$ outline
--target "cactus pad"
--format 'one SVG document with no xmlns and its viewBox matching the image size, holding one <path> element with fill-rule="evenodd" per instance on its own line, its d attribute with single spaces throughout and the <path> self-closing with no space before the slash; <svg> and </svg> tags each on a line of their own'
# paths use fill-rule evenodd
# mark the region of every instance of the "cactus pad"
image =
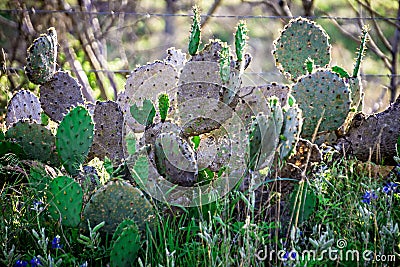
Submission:
<svg viewBox="0 0 400 267">
<path fill-rule="evenodd" d="M 52 27 L 47 30 L 47 34 L 43 34 L 38 38 L 34 40 L 32 45 L 28 48 L 27 53 L 27 64 L 25 68 L 25 71 L 29 80 L 36 84 L 42 84 L 50 80 L 53 76 L 56 70 L 57 48 L 57 34 L 55 29 L 56 28 Z"/>
<path fill-rule="evenodd" d="M 194 151 L 192 150 L 187 141 L 178 136 L 174 133 L 162 133 L 157 138 L 155 142 L 155 149 L 156 165 L 159 173 L 164 176 L 171 182 L 183 186 L 192 186 L 196 181 L 198 170 Z"/>
<path fill-rule="evenodd" d="M 142 125 L 147 126 L 151 125 L 153 122 L 154 116 L 156 115 L 156 111 L 154 106 L 151 100 L 145 99 L 143 103 L 142 107 L 138 107 L 135 102 L 130 108 L 130 112 L 132 116 L 136 121 Z"/>
<path fill-rule="evenodd" d="M 219 171 L 223 167 L 227 165 L 231 156 L 232 150 L 231 152 L 232 146 L 231 141 L 225 129 L 220 128 L 202 136 L 197 150 L 197 159 L 199 170 L 206 168 L 208 168 L 212 171 Z"/>
<path fill-rule="evenodd" d="M 350 109 L 350 91 L 347 84 L 335 73 L 329 70 L 319 70 L 314 73 L 303 77 L 292 87 L 292 94 L 295 98 L 299 106 L 303 112 L 304 122 L 303 120 L 302 136 L 306 138 L 310 138 L 314 132 L 318 122 L 323 115 L 322 121 L 318 130 L 320 132 L 327 132 L 336 130 L 344 123 Z"/>
<path fill-rule="evenodd" d="M 169 64 L 175 67 L 178 72 L 180 72 L 180 71 L 186 63 L 186 54 L 181 51 L 180 49 L 176 49 L 175 47 L 170 47 L 172 48 L 167 49 L 167 56 L 164 61 Z"/>
<path fill-rule="evenodd" d="M 55 73 L 53 78 L 49 81 L 40 87 L 40 99 L 41 105 L 46 114 L 53 120 L 57 122 L 61 121 L 65 114 L 72 108 L 80 104 L 84 104 L 84 100 L 82 95 L 81 86 L 76 79 L 72 77 L 69 73 L 61 71 Z"/>
<path fill-rule="evenodd" d="M 135 224 L 125 227 L 116 239 L 113 244 L 110 254 L 110 267 L 130 267 L 135 260 L 137 256 L 139 250 L 141 246 L 140 241 L 140 234 L 136 225 Z M 121 223 L 122 225 L 126 220 Z"/>
<path fill-rule="evenodd" d="M 127 80 L 124 92 L 118 94 L 117 98 L 117 102 L 120 106 L 124 114 L 125 123 L 136 132 L 143 132 L 145 127 L 137 122 L 131 115 L 130 110 L 131 106 L 135 104 L 139 106 L 142 106 L 144 100 L 147 99 L 152 101 L 157 107 L 158 103 L 158 94 L 165 93 L 169 94 L 171 104 L 169 109 L 173 108 L 174 99 L 169 92 L 175 90 L 178 79 L 178 74 L 175 68 L 171 65 L 157 60 L 156 62 L 145 65 L 135 69 Z"/>
<path fill-rule="evenodd" d="M 19 121 L 10 128 L 8 130 L 6 133 L 6 138 L 11 140 L 15 142 L 20 145 L 27 156 L 30 159 L 42 161 L 44 163 L 55 163 L 55 138 L 51 132 L 44 126 L 39 124 L 33 123 L 26 121 Z"/>
<path fill-rule="evenodd" d="M 29 120 L 41 124 L 41 108 L 39 100 L 34 94 L 29 91 L 25 90 L 20 90 L 13 96 L 9 102 L 7 107 L 6 126 L 10 127 L 14 123 L 18 122 L 20 120 Z"/>
<path fill-rule="evenodd" d="M 107 157 L 112 160 L 114 164 L 118 165 L 124 157 L 123 152 L 122 142 L 123 122 L 123 114 L 119 107 L 117 103 L 112 101 L 101 102 L 97 101 L 94 112 L 93 119 L 95 126 L 95 132 L 92 145 L 90 151 L 91 156 L 95 156 L 101 159 Z"/>
<path fill-rule="evenodd" d="M 188 51 L 190 55 L 194 55 L 196 54 L 200 44 L 201 32 L 200 17 L 199 10 L 197 6 L 193 6 L 193 13 L 194 13 L 189 40 Z"/>
<path fill-rule="evenodd" d="M 94 126 L 92 118 L 87 110 L 81 106 L 77 106 L 68 113 L 63 119 L 59 125 L 56 136 L 56 146 L 62 164 L 69 173 L 74 176 L 79 173 L 80 166 L 85 160 L 93 141 Z"/>
<path fill-rule="evenodd" d="M 77 227 L 80 222 L 80 215 L 82 208 L 83 198 L 83 194 L 82 189 L 79 184 L 69 177 L 65 176 L 60 176 L 52 180 L 47 191 L 48 195 L 48 199 L 49 205 L 48 209 L 51 216 L 54 220 L 61 221 L 62 225 L 69 227 Z"/>
<path fill-rule="evenodd" d="M 265 115 L 261 113 L 254 118 L 249 132 L 250 154 L 249 163 L 250 169 L 255 170 L 259 170 L 268 166 L 272 161 L 276 153 L 274 153 L 279 141 L 279 135 L 280 129 L 277 129 L 274 119 L 270 116 Z"/>
<path fill-rule="evenodd" d="M 281 138 L 280 143 L 281 144 L 279 153 L 281 159 L 285 159 L 291 156 L 295 149 L 298 139 L 299 139 L 302 126 L 302 113 L 300 109 L 296 106 L 292 106 L 287 109 L 284 114 L 284 120 L 283 127 L 281 132 L 283 137 Z"/>
<path fill-rule="evenodd" d="M 302 75 L 307 74 L 307 69 L 305 63 L 309 58 L 313 61 L 315 66 L 325 67 L 330 63 L 331 55 L 331 47 L 329 43 L 329 37 L 325 31 L 317 24 L 307 19 L 299 17 L 300 18 L 293 19 L 284 27 L 278 39 L 274 41 L 274 49 L 273 53 L 277 68 L 294 81 Z"/>
<path fill-rule="evenodd" d="M 84 208 L 83 215 L 83 219 L 84 223 L 88 218 L 91 225 L 96 225 L 104 221 L 105 224 L 101 231 L 111 234 L 115 231 L 121 222 L 126 219 L 132 219 L 137 225 L 142 232 L 146 229 L 146 224 L 150 224 L 150 228 L 155 225 L 155 215 L 152 206 L 140 190 L 125 182 L 121 181 L 111 181 L 94 193 Z"/>
</svg>

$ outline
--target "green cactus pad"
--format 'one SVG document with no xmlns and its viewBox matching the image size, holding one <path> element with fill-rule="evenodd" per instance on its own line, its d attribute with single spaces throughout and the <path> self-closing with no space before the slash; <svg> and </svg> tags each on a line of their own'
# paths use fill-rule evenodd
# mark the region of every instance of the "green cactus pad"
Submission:
<svg viewBox="0 0 400 267">
<path fill-rule="evenodd" d="M 48 209 L 50 214 L 53 219 L 57 221 L 61 221 L 62 225 L 69 227 L 77 227 L 80 222 L 80 215 L 82 208 L 83 198 L 83 194 L 81 186 L 71 178 L 66 176 L 60 176 L 52 180 L 47 191 L 47 196 L 49 205 Z"/>
<path fill-rule="evenodd" d="M 275 122 L 272 116 L 268 116 L 261 113 L 254 118 L 250 129 L 249 136 L 250 149 L 249 154 L 249 168 L 253 170 L 259 170 L 269 166 L 272 163 L 279 140 L 280 129 L 277 129 Z"/>
<path fill-rule="evenodd" d="M 80 104 L 84 104 L 84 100 L 82 95 L 81 86 L 76 79 L 72 77 L 69 73 L 61 71 L 57 71 L 51 80 L 44 84 L 40 88 L 40 99 L 41 105 L 46 114 L 53 120 L 59 123 L 67 112 L 72 108 Z"/>
<path fill-rule="evenodd" d="M 156 111 L 154 106 L 151 100 L 145 99 L 143 103 L 142 107 L 138 107 L 135 102 L 130 108 L 130 112 L 132 116 L 136 121 L 142 125 L 147 126 L 151 125 L 153 122 L 155 114 L 156 116 Z"/>
<path fill-rule="evenodd" d="M 94 112 L 93 119 L 95 126 L 95 132 L 92 145 L 90 149 L 90 157 L 96 156 L 101 159 L 108 157 L 116 165 L 118 165 L 124 157 L 122 143 L 123 121 L 123 114 L 117 103 L 113 101 L 102 102 L 98 101 L 96 104 Z"/>
<path fill-rule="evenodd" d="M 130 267 L 135 261 L 137 257 L 138 252 L 141 248 L 140 235 L 138 227 L 134 224 L 124 228 L 118 237 L 113 244 L 110 254 L 110 267 Z M 122 225 L 126 220 L 121 223 Z"/>
<path fill-rule="evenodd" d="M 135 132 L 143 132 L 146 127 L 139 123 L 131 116 L 130 109 L 132 105 L 142 106 L 144 100 L 147 99 L 152 101 L 156 107 L 158 104 L 158 95 L 162 93 L 168 93 L 170 100 L 170 113 L 173 108 L 175 101 L 171 92 L 175 92 L 178 80 L 178 74 L 175 68 L 171 65 L 157 60 L 156 62 L 145 65 L 135 69 L 127 80 L 124 92 L 118 94 L 116 102 L 119 104 L 124 114 L 124 119 L 128 127 L 129 127 Z M 159 120 L 156 116 L 155 123 Z"/>
<path fill-rule="evenodd" d="M 133 220 L 129 219 L 125 219 L 120 223 L 114 232 L 112 237 L 112 241 L 115 242 L 117 240 L 124 230 L 126 228 L 133 226 L 137 227 L 136 223 Z"/>
<path fill-rule="evenodd" d="M 22 146 L 14 142 L 5 140 L 1 140 L 0 143 L 0 157 L 4 156 L 6 154 L 11 153 L 17 155 L 20 159 L 26 158 L 25 152 L 23 150 Z"/>
<path fill-rule="evenodd" d="M 89 113 L 83 106 L 77 106 L 68 113 L 63 119 L 59 125 L 56 136 L 56 146 L 61 162 L 69 174 L 74 176 L 78 174 L 80 169 L 81 164 L 85 161 L 93 141 L 94 126 L 91 115 Z"/>
<path fill-rule="evenodd" d="M 47 30 L 47 34 L 43 34 L 38 38 L 34 40 L 32 45 L 28 48 L 27 53 L 27 64 L 25 67 L 25 71 L 29 80 L 36 84 L 42 84 L 50 80 L 53 76 L 56 70 L 57 48 L 57 34 L 55 29 L 56 28 L 52 27 Z"/>
<path fill-rule="evenodd" d="M 155 142 L 155 156 L 157 169 L 159 173 L 172 183 L 184 186 L 191 186 L 196 182 L 198 170 L 195 154 L 188 142 L 174 133 L 161 133 L 157 138 Z"/>
<path fill-rule="evenodd" d="M 302 186 L 296 185 L 291 197 L 290 202 L 291 211 L 296 218 L 298 213 L 298 223 L 301 224 L 307 220 L 313 213 L 316 206 L 317 201 L 317 197 L 310 187 L 307 182 Z M 303 181 L 299 183 L 304 183 Z"/>
<path fill-rule="evenodd" d="M 282 130 L 283 140 L 281 137 L 280 144 L 280 148 L 279 155 L 282 160 L 290 157 L 295 151 L 296 145 L 300 136 L 302 125 L 302 111 L 296 105 L 294 106 L 288 107 L 284 114 L 284 121 Z"/>
<path fill-rule="evenodd" d="M 302 136 L 306 138 L 312 137 L 318 122 L 323 114 L 323 117 L 318 132 L 328 132 L 336 130 L 344 123 L 349 112 L 351 103 L 350 98 L 350 91 L 347 84 L 335 73 L 329 70 L 325 70 L 321 69 L 312 74 L 304 76 L 299 79 L 297 83 L 292 86 L 292 93 L 303 113 L 303 119 Z"/>
<path fill-rule="evenodd" d="M 235 48 L 237 59 L 238 61 L 242 61 L 244 57 L 244 53 L 246 45 L 246 42 L 248 38 L 247 33 L 248 35 L 248 31 L 247 26 L 245 21 L 240 21 L 237 26 L 236 32 L 235 35 Z"/>
<path fill-rule="evenodd" d="M 230 77 L 231 61 L 229 50 L 229 48 L 225 42 L 220 52 L 220 59 L 219 63 L 220 73 L 221 80 L 224 82 L 228 82 Z"/>
<path fill-rule="evenodd" d="M 197 6 L 194 6 L 193 9 L 194 16 L 193 17 L 193 21 L 192 23 L 191 30 L 189 38 L 188 51 L 191 56 L 192 54 L 192 56 L 196 54 L 200 44 L 201 32 L 200 17 L 199 10 Z"/>
<path fill-rule="evenodd" d="M 39 100 L 33 93 L 27 90 L 20 90 L 12 97 L 8 104 L 7 109 L 6 122 L 6 126 L 9 127 L 20 120 L 29 120 L 41 124 L 41 108 Z"/>
<path fill-rule="evenodd" d="M 19 121 L 10 128 L 8 130 L 6 133 L 6 138 L 20 145 L 25 153 L 29 159 L 36 160 L 46 163 L 54 164 L 56 163 L 55 148 L 55 138 L 51 131 L 44 126 L 39 124 L 33 123 L 26 121 Z"/>
<path fill-rule="evenodd" d="M 156 217 L 152 206 L 140 190 L 125 182 L 116 180 L 108 183 L 94 193 L 84 208 L 83 215 L 83 221 L 85 222 L 89 219 L 91 225 L 96 225 L 104 221 L 105 224 L 101 231 L 111 234 L 115 231 L 121 222 L 126 219 L 132 219 L 137 225 L 141 231 L 145 231 L 147 223 L 151 230 L 155 224 Z"/>
<path fill-rule="evenodd" d="M 329 37 L 325 31 L 318 25 L 316 23 L 304 18 L 298 17 L 300 18 L 293 19 L 284 27 L 278 39 L 274 41 L 274 47 L 273 54 L 277 68 L 294 81 L 299 77 L 308 73 L 305 63 L 309 58 L 313 61 L 315 66 L 325 67 L 330 63 L 331 57 L 331 47 L 329 43 Z"/>
<path fill-rule="evenodd" d="M 166 118 L 167 117 L 170 104 L 169 102 L 169 98 L 167 94 L 161 94 L 158 99 L 159 105 L 159 110 L 161 121 L 161 122 L 165 122 Z"/>
<path fill-rule="evenodd" d="M 186 54 L 181 51 L 180 49 L 176 49 L 175 47 L 170 47 L 172 48 L 167 49 L 167 56 L 164 61 L 164 62 L 173 66 L 176 68 L 177 72 L 180 72 L 183 67 L 186 63 Z"/>
</svg>

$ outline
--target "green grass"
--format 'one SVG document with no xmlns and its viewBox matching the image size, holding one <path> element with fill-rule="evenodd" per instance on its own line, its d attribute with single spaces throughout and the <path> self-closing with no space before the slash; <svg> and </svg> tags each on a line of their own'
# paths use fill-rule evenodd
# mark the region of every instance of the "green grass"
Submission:
<svg viewBox="0 0 400 267">
<path fill-rule="evenodd" d="M 373 177 L 357 169 L 357 162 L 353 160 L 339 160 L 328 166 L 322 164 L 315 167 L 304 182 L 315 197 L 313 211 L 302 220 L 295 219 L 306 211 L 293 208 L 294 203 L 290 201 L 291 196 L 272 192 L 260 203 L 253 205 L 256 195 L 254 191 L 241 192 L 237 190 L 230 193 L 218 202 L 195 208 L 178 208 L 157 204 L 156 211 L 159 223 L 156 229 L 149 229 L 142 234 L 142 245 L 137 259 L 132 259 L 132 266 L 331 266 L 396 266 L 394 260 L 399 260 L 400 238 L 398 223 L 400 221 L 399 194 L 391 192 L 387 194 L 383 191 L 384 179 Z M 45 186 L 52 178 L 44 173 L 42 169 L 20 161 L 15 157 L 8 155 L 0 158 L 1 188 L 0 225 L 1 265 L 14 267 L 17 260 L 29 261 L 35 256 L 39 258 L 43 266 L 86 266 L 105 266 L 109 263 L 111 247 L 111 237 L 101 234 L 101 226 L 91 225 L 92 230 L 86 233 L 79 229 L 66 228 L 51 219 L 47 210 Z M 384 262 L 364 260 L 362 253 L 367 250 L 386 258 Z M 362 202 L 365 191 L 373 191 L 376 196 L 368 203 Z M 284 261 L 283 257 L 285 252 L 296 251 L 296 259 Z M 359 251 L 359 262 L 351 260 L 351 254 L 345 256 L 352 251 Z M 61 248 L 52 248 L 54 240 L 58 235 Z M 280 214 L 275 211 L 279 198 L 283 201 Z M 274 188 L 274 181 L 264 185 L 265 189 Z M 329 249 L 339 251 L 329 259 Z M 315 258 L 309 255 L 305 251 L 316 252 Z M 339 242 L 346 242 L 345 247 L 339 249 Z M 39 182 L 36 177 L 46 177 Z"/>
</svg>

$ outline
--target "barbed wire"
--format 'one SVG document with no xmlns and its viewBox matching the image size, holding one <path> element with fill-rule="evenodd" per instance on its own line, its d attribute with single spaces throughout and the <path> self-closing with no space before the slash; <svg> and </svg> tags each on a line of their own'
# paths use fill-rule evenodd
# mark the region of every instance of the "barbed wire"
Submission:
<svg viewBox="0 0 400 267">
<path fill-rule="evenodd" d="M 124 69 L 115 70 L 97 69 L 99 70 L 91 69 L 86 70 L 80 69 L 81 70 L 63 69 L 66 71 L 72 72 L 76 71 L 79 72 L 83 71 L 89 73 L 103 72 L 106 73 L 114 73 L 129 74 L 134 70 Z M 280 76 L 281 74 L 282 73 L 270 71 L 272 72 L 246 72 L 242 73 L 245 75 L 260 76 Z M 379 77 L 384 77 L 388 78 L 393 77 L 400 77 L 400 74 L 363 74 L 363 73 L 359 75 L 364 78 Z M 22 68 L 6 68 L 3 70 L 10 72 L 15 72 L 24 71 L 24 69 Z"/>
<path fill-rule="evenodd" d="M 40 14 L 47 14 L 58 13 L 71 14 L 94 15 L 112 15 L 110 16 L 119 15 L 135 16 L 144 17 L 192 17 L 194 14 L 178 13 L 155 13 L 137 12 L 115 11 L 84 11 L 71 9 L 69 10 L 52 10 L 30 9 L 10 10 L 12 9 L 0 9 L 0 14 L 1 12 L 8 13 L 19 13 Z M 291 19 L 297 17 L 289 16 L 263 15 L 228 15 L 206 14 L 201 14 L 200 17 L 223 18 L 246 19 Z M 366 20 L 373 20 L 400 21 L 400 18 L 390 17 L 363 17 L 357 16 L 353 17 L 333 16 L 308 16 L 307 18 L 315 20 L 317 19 L 338 20 L 357 20 L 361 19 Z"/>
</svg>

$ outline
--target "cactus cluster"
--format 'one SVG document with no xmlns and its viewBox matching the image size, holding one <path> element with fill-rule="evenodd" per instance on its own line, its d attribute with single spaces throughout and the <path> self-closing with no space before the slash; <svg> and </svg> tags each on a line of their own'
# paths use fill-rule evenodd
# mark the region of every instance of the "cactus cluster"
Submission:
<svg viewBox="0 0 400 267">
<path fill-rule="evenodd" d="M 61 70 L 56 71 L 57 39 L 54 27 L 38 38 L 28 50 L 28 63 L 25 69 L 29 79 L 40 86 L 40 99 L 28 91 L 23 90 L 15 94 L 8 105 L 6 122 L 7 130 L 0 142 L 0 153 L 17 153 L 24 158 L 43 162 L 71 176 L 60 175 L 50 181 L 46 189 L 49 213 L 53 219 L 69 227 L 104 224 L 102 231 L 109 234 L 114 233 L 110 259 L 112 266 L 130 266 L 129 257 L 135 257 L 140 249 L 140 234 L 147 227 L 155 227 L 155 215 L 152 204 L 143 193 L 143 188 L 149 195 L 171 193 L 167 198 L 177 205 L 193 205 L 198 203 L 222 188 L 234 188 L 236 181 L 230 177 L 242 177 L 251 173 L 261 177 L 260 170 L 266 170 L 275 162 L 289 160 L 296 150 L 300 136 L 313 140 L 313 134 L 330 136 L 350 118 L 351 112 L 362 106 L 362 87 L 358 72 L 368 34 L 363 32 L 360 49 L 352 77 L 339 67 L 330 67 L 330 51 L 329 38 L 322 28 L 312 21 L 302 18 L 291 20 L 274 43 L 274 54 L 276 65 L 291 81 L 289 85 L 273 83 L 257 86 L 242 87 L 242 75 L 252 57 L 245 53 L 248 31 L 245 22 L 239 22 L 235 35 L 235 48 L 233 53 L 227 44 L 219 40 L 211 40 L 201 49 L 200 13 L 195 9 L 187 54 L 173 48 L 169 49 L 165 60 L 146 64 L 135 69 L 127 79 L 124 91 L 118 93 L 116 101 L 89 103 L 82 97 L 82 86 L 69 74 Z M 85 195 L 79 182 L 89 177 L 87 162 L 96 156 L 102 161 L 111 179 L 103 184 L 96 183 L 90 190 L 91 195 Z M 53 127 L 40 125 L 42 110 L 51 118 Z M 302 201 L 311 208 L 314 197 L 300 191 L 305 197 Z M 129 170 L 135 185 L 116 178 L 127 177 L 125 170 Z M 199 191 L 187 193 L 187 188 L 201 188 Z M 186 189 L 178 193 L 175 188 Z M 296 208 L 303 209 L 304 203 Z M 203 179 L 206 172 L 209 178 Z"/>
</svg>

